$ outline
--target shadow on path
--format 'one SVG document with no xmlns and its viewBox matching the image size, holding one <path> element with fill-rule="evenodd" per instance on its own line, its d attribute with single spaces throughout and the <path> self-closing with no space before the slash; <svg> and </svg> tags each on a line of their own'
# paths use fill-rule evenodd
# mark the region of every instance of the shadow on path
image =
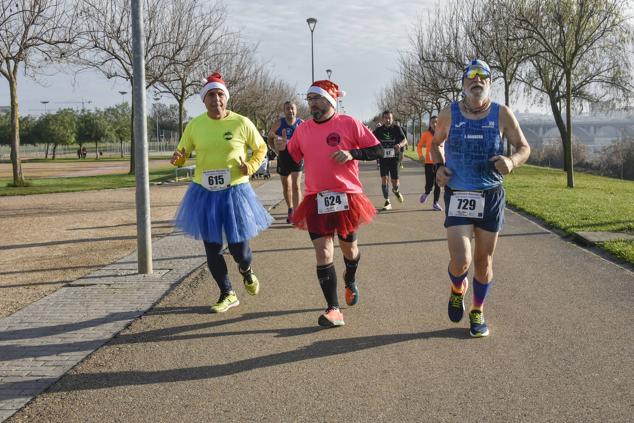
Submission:
<svg viewBox="0 0 634 423">
<path fill-rule="evenodd" d="M 233 375 L 259 369 L 310 360 L 323 358 L 406 342 L 438 338 L 469 339 L 463 328 L 451 328 L 426 332 L 380 335 L 319 341 L 295 350 L 280 352 L 219 365 L 213 365 L 154 371 L 126 371 L 107 373 L 68 374 L 62 378 L 60 383 L 52 388 L 50 392 L 58 392 L 103 389 L 121 386 L 134 386 L 209 379 Z M 34 382 L 4 383 L 3 389 L 9 392 L 19 391 L 22 384 Z M 314 328 L 296 328 L 295 331 L 307 331 Z M 37 383 L 44 383 L 47 379 L 39 379 Z"/>
</svg>

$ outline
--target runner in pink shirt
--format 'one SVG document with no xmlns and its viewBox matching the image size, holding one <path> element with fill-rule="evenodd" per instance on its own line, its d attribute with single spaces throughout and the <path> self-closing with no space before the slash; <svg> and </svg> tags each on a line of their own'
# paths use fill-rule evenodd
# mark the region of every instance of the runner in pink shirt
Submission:
<svg viewBox="0 0 634 423">
<path fill-rule="evenodd" d="M 360 225 L 371 222 L 376 213 L 376 208 L 364 194 L 359 177 L 358 160 L 375 160 L 383 156 L 383 149 L 371 131 L 360 122 L 349 116 L 337 114 L 335 110 L 336 99 L 343 94 L 335 83 L 327 80 L 315 81 L 308 91 L 307 98 L 313 119 L 308 120 L 294 130 L 292 140 L 288 141 L 285 132 L 276 143 L 277 150 L 287 149 L 290 156 L 296 163 L 304 159 L 305 181 L 305 197 L 293 214 L 292 223 L 297 227 L 308 231 L 315 249 L 317 262 L 317 276 L 328 306 L 326 312 L 319 317 L 318 324 L 324 327 L 333 327 L 345 325 L 339 306 L 337 292 L 337 276 L 333 261 L 334 251 L 334 234 L 338 236 L 346 267 L 344 274 L 346 303 L 351 306 L 358 302 L 359 294 L 355 278 L 360 257 L 357 241 L 357 230 Z"/>
</svg>

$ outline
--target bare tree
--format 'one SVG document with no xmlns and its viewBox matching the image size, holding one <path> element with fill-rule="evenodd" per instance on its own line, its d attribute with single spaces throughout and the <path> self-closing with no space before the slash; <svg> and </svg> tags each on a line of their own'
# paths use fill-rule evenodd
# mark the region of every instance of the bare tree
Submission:
<svg viewBox="0 0 634 423">
<path fill-rule="evenodd" d="M 220 3 L 201 3 L 196 0 L 176 0 L 174 4 L 174 20 L 179 21 L 180 32 L 178 36 L 183 44 L 183 48 L 179 50 L 173 60 L 167 67 L 163 76 L 158 82 L 161 92 L 167 92 L 175 99 L 179 107 L 179 138 L 183 131 L 184 104 L 187 99 L 197 94 L 204 79 L 210 72 L 204 73 L 210 65 L 215 69 L 222 69 L 230 57 L 238 53 L 240 41 L 239 34 L 230 32 L 225 27 L 225 22 L 227 15 L 226 8 Z"/>
<path fill-rule="evenodd" d="M 44 66 L 64 58 L 64 49 L 73 43 L 74 35 L 71 31 L 74 26 L 74 18 L 67 10 L 67 3 L 63 0 L 25 0 L 18 2 L 11 0 L 2 0 L 0 8 L 0 74 L 6 78 L 9 84 L 11 116 L 11 131 L 10 136 L 13 186 L 25 186 L 20 157 L 20 122 L 18 93 L 18 74 L 21 66 L 27 74 L 35 74 Z"/>
<path fill-rule="evenodd" d="M 534 53 L 533 43 L 532 39 L 519 33 L 513 25 L 509 23 L 509 17 L 513 15 L 514 0 L 471 0 L 466 10 L 470 11 L 463 16 L 466 37 L 475 52 L 475 57 L 486 61 L 494 72 L 493 77 L 501 80 L 504 88 L 504 100 L 506 106 L 510 106 L 511 85 L 515 82 L 520 66 L 528 60 Z M 507 140 L 507 154 L 511 155 L 511 145 Z"/>
<path fill-rule="evenodd" d="M 133 74 L 133 64 L 131 10 L 130 2 L 126 0 L 80 0 L 78 8 L 81 19 L 81 42 L 82 51 L 72 58 L 73 63 L 84 69 L 96 70 L 109 79 L 116 78 L 127 80 L 132 86 Z M 144 0 L 143 15 L 144 32 L 146 88 L 153 86 L 159 81 L 168 67 L 189 42 L 183 35 L 183 22 L 177 19 L 180 3 L 174 3 L 169 0 Z M 130 174 L 134 172 L 135 167 L 134 154 L 135 147 L 131 146 Z M 132 110 L 131 123 L 134 111 Z"/>
<path fill-rule="evenodd" d="M 517 0 L 514 5 L 513 24 L 535 43 L 537 57 L 532 60 L 534 75 L 524 79 L 531 87 L 547 92 L 556 122 L 564 122 L 558 100 L 563 99 L 565 106 L 565 125 L 558 124 L 564 148 L 568 187 L 574 187 L 574 178 L 572 148 L 572 125 L 573 99 L 578 98 L 600 100 L 616 93 L 627 96 L 632 90 L 629 78 L 631 68 L 629 47 L 631 39 L 631 27 L 624 13 L 630 3 L 626 0 Z"/>
</svg>

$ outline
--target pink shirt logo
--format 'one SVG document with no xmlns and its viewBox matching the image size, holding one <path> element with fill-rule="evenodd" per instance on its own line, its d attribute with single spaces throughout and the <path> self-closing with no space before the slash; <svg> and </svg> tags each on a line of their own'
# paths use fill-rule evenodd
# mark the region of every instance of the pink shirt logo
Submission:
<svg viewBox="0 0 634 423">
<path fill-rule="evenodd" d="M 326 141 L 329 146 L 334 147 L 340 144 L 341 140 L 341 138 L 339 134 L 333 132 L 328 135 Z"/>
</svg>

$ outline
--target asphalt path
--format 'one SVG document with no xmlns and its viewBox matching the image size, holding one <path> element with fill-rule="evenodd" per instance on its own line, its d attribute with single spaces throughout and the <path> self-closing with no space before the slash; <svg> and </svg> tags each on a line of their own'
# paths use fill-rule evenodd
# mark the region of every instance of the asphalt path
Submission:
<svg viewBox="0 0 634 423">
<path fill-rule="evenodd" d="M 174 290 L 152 310 L 79 365 L 12 418 L 11 422 L 153 421 L 319 422 L 524 421 L 631 421 L 634 410 L 634 336 L 630 327 L 634 313 L 634 274 L 567 241 L 507 209 L 507 221 L 494 258 L 494 283 L 484 309 L 492 335 L 483 339 L 470 339 L 467 319 L 456 325 L 448 320 L 446 310 L 450 287 L 446 271 L 448 259 L 442 213 L 431 211 L 431 204 L 418 204 L 424 169 L 411 161 L 403 171 L 402 187 L 406 200 L 402 206 L 392 198 L 394 210 L 382 213 L 358 234 L 362 256 L 357 278 L 361 294 L 359 305 L 343 308 L 346 326 L 323 331 L 316 323 L 325 306 L 316 278 L 314 254 L 307 234 L 284 223 L 285 209 L 272 210 L 278 222 L 253 241 L 254 269 L 263 284 L 259 296 L 249 297 L 242 287 L 235 266 L 230 265 L 230 275 L 242 304 L 222 315 L 211 315 L 207 310 L 219 295 L 204 267 Z M 362 165 L 365 190 L 378 208 L 382 203 L 378 172 L 373 162 Z M 345 267 L 338 249 L 335 262 L 340 277 Z M 343 281 L 339 283 L 343 305 Z"/>
</svg>

